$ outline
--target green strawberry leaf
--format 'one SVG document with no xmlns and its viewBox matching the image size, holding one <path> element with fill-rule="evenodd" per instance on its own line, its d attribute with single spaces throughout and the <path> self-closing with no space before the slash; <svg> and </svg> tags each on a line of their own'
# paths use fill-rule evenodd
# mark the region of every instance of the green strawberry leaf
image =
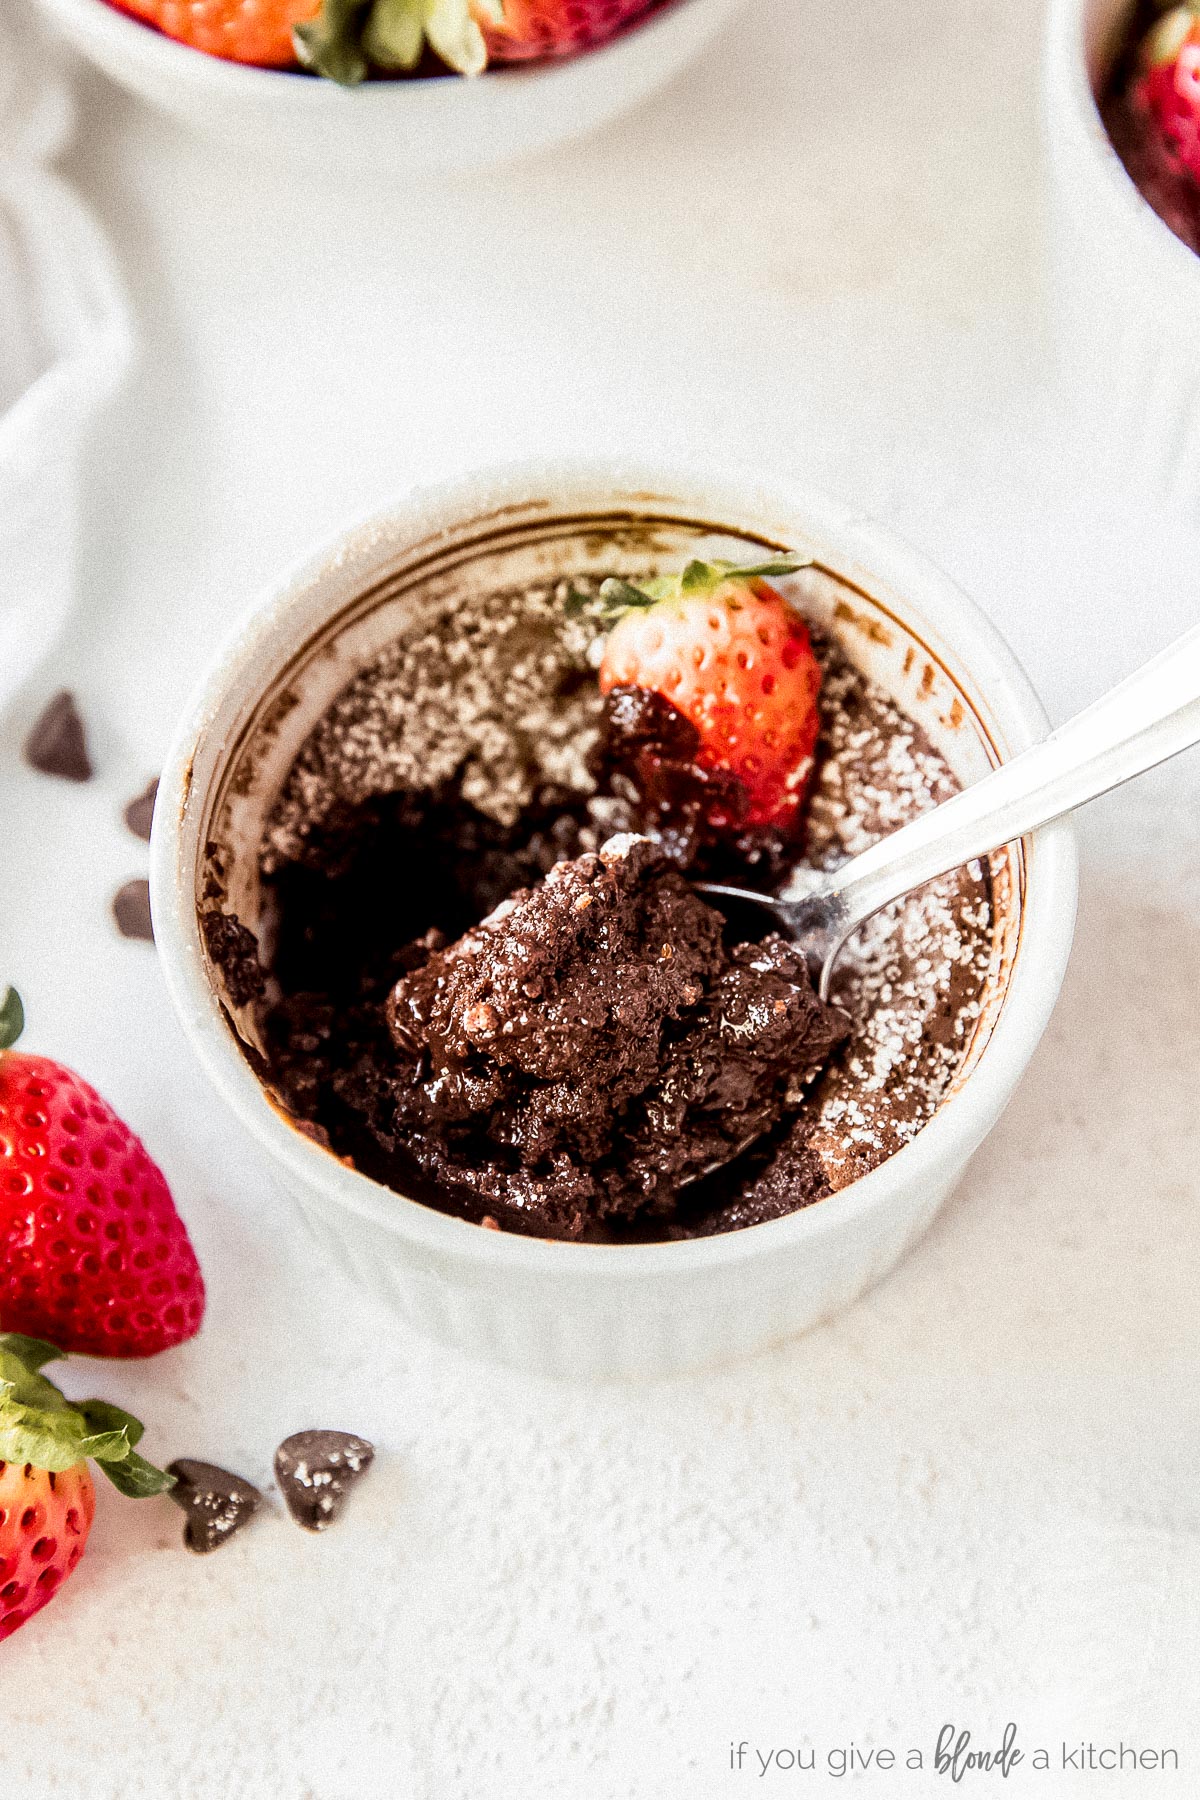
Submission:
<svg viewBox="0 0 1200 1800">
<path fill-rule="evenodd" d="M 320 12 L 310 21 L 293 27 L 293 43 L 298 58 L 302 65 L 344 86 L 355 86 L 366 78 L 368 67 L 361 43 L 363 25 L 370 0 L 324 0 Z"/>
<path fill-rule="evenodd" d="M 700 560 L 692 560 L 685 567 L 680 578 L 680 591 L 685 594 L 707 589 L 719 583 L 723 577 L 722 570 L 724 565 L 713 565 Z"/>
<path fill-rule="evenodd" d="M 27 1462 L 53 1473 L 62 1472 L 80 1462 L 86 1453 L 81 1446 L 87 1434 L 81 1417 L 66 1405 L 57 1411 L 24 1406 L 10 1400 L 0 1399 L 0 1461 L 16 1463 Z"/>
<path fill-rule="evenodd" d="M 495 25 L 502 25 L 505 15 L 502 0 L 324 0 L 316 18 L 293 27 L 293 43 L 301 65 L 346 87 L 364 82 L 372 66 L 393 73 L 412 73 L 419 65 L 426 43 L 449 68 L 463 75 L 475 75 L 487 68 L 487 44 L 475 14 L 479 10 Z"/>
<path fill-rule="evenodd" d="M 756 565 L 719 565 L 723 571 L 723 579 L 733 576 L 745 579 L 764 579 L 787 576 L 813 564 L 812 557 L 784 556 Z"/>
<path fill-rule="evenodd" d="M 425 32 L 431 47 L 450 68 L 463 75 L 473 76 L 482 73 L 487 66 L 488 58 L 486 43 L 481 29 L 471 14 L 469 0 L 425 0 Z"/>
<path fill-rule="evenodd" d="M 650 578 L 636 585 L 619 578 L 610 578 L 601 585 L 600 596 L 606 617 L 613 618 L 635 608 L 644 609 L 661 600 L 684 598 L 710 592 L 728 581 L 748 581 L 789 575 L 811 564 L 812 558 L 782 555 L 754 564 L 738 565 L 724 561 L 690 560 L 681 573 Z"/>
<path fill-rule="evenodd" d="M 48 1362 L 64 1358 L 65 1353 L 53 1344 L 21 1334 L 0 1332 L 0 1353 L 7 1353 L 17 1357 L 28 1371 L 35 1372 Z"/>
<path fill-rule="evenodd" d="M 21 1356 L 12 1350 L 0 1348 L 0 1407 L 7 1405 L 40 1408 L 49 1412 L 64 1409 L 66 1403 L 59 1389 L 46 1378 L 27 1365 Z"/>
<path fill-rule="evenodd" d="M 419 64 L 425 43 L 425 0 L 375 0 L 368 13 L 361 37 L 362 50 L 370 65 L 389 71 L 412 72 Z"/>
<path fill-rule="evenodd" d="M 7 1049 L 17 1042 L 24 1028 L 24 1010 L 20 997 L 15 988 L 10 985 L 3 990 L 3 996 L 0 1000 L 0 1051 Z"/>
<path fill-rule="evenodd" d="M 176 1485 L 176 1477 L 154 1466 L 135 1451 L 130 1450 L 126 1456 L 118 1460 L 102 1460 L 99 1466 L 112 1485 L 129 1498 L 147 1498 L 168 1491 Z"/>
<path fill-rule="evenodd" d="M 607 612 L 621 612 L 632 609 L 646 609 L 655 603 L 656 596 L 645 589 L 635 586 L 620 578 L 610 577 L 602 583 L 599 596 Z"/>
<path fill-rule="evenodd" d="M 100 1433 L 86 1434 L 79 1439 L 79 1448 L 82 1455 L 102 1463 L 124 1461 L 131 1453 L 131 1446 L 124 1430 L 119 1430 Z"/>
<path fill-rule="evenodd" d="M 144 1426 L 139 1420 L 114 1404 L 93 1399 L 76 1403 L 76 1407 L 90 1430 L 96 1432 L 122 1433 L 127 1441 L 127 1448 L 132 1449 L 141 1439 L 144 1433 Z"/>
<path fill-rule="evenodd" d="M 51 1344 L 15 1333 L 0 1333 L 0 1462 L 28 1463 L 52 1473 L 61 1473 L 91 1457 L 121 1492 L 136 1498 L 158 1493 L 174 1485 L 174 1478 L 155 1468 L 134 1449 L 145 1429 L 137 1419 L 113 1403 L 93 1399 L 73 1405 L 38 1369 L 61 1353 Z"/>
</svg>

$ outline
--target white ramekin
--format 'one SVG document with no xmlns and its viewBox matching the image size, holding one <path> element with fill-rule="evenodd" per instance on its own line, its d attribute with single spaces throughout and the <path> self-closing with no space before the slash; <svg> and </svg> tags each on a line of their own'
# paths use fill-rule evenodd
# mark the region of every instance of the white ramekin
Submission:
<svg viewBox="0 0 1200 1800">
<path fill-rule="evenodd" d="M 112 78 L 206 137 L 249 154 L 374 180 L 432 172 L 461 172 L 498 165 L 578 138 L 619 116 L 664 86 L 700 51 L 741 5 L 743 0 L 677 0 L 595 49 L 558 62 L 490 70 L 479 78 L 374 82 L 352 89 L 287 71 L 263 70 L 223 61 L 171 40 L 101 0 L 38 0 L 64 36 Z"/>
<path fill-rule="evenodd" d="M 1097 107 L 1133 9 L 1133 0 L 1052 0 L 1048 17 L 1044 77 L 1044 106 L 1051 202 L 1051 256 L 1057 347 L 1069 413 L 1084 442 L 1096 440 L 1106 447 L 1107 474 L 1147 498 L 1166 500 L 1200 516 L 1200 257 L 1174 235 L 1136 188 L 1111 143 Z"/>
<path fill-rule="evenodd" d="M 998 889 L 1007 896 L 995 981 L 966 1074 L 917 1139 L 863 1180 L 807 1211 L 741 1232 L 697 1241 L 615 1247 L 552 1242 L 497 1233 L 436 1212 L 369 1181 L 300 1133 L 269 1101 L 240 1049 L 201 941 L 197 905 L 216 869 L 225 900 L 254 923 L 260 824 L 308 728 L 353 672 L 437 586 L 647 565 L 648 558 L 669 566 L 690 551 L 727 554 L 766 544 L 808 550 L 820 567 L 797 580 L 804 605 L 921 721 L 965 781 L 1043 737 L 1047 720 L 1018 663 L 990 624 L 955 585 L 862 516 L 789 485 L 762 484 L 752 474 L 602 464 L 516 467 L 413 494 L 312 557 L 268 595 L 224 647 L 187 712 L 161 778 L 151 853 L 153 917 L 164 973 L 187 1034 L 216 1086 L 273 1157 L 326 1255 L 426 1333 L 467 1353 L 565 1377 L 655 1375 L 745 1354 L 827 1318 L 884 1276 L 926 1228 L 1011 1095 L 1051 1013 L 1070 949 L 1077 887 L 1073 835 L 1060 825 L 1008 850 L 995 866 Z"/>
</svg>

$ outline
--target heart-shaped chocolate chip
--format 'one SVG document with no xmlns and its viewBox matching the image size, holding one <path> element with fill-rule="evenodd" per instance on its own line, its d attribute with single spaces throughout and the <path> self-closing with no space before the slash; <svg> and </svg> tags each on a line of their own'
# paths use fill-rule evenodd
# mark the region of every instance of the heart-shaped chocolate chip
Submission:
<svg viewBox="0 0 1200 1800">
<path fill-rule="evenodd" d="M 230 1472 L 207 1462 L 190 1459 L 180 1459 L 171 1463 L 169 1470 L 178 1484 L 170 1491 L 171 1497 L 187 1514 L 184 1536 L 186 1547 L 199 1554 L 205 1554 L 220 1547 L 249 1520 L 261 1504 L 262 1494 L 253 1484 Z"/>
<path fill-rule="evenodd" d="M 304 1430 L 285 1439 L 275 1454 L 275 1474 L 285 1503 L 296 1522 L 310 1531 L 322 1531 L 339 1516 L 349 1491 L 369 1467 L 375 1454 L 373 1445 L 361 1437 L 336 1430 Z"/>
</svg>

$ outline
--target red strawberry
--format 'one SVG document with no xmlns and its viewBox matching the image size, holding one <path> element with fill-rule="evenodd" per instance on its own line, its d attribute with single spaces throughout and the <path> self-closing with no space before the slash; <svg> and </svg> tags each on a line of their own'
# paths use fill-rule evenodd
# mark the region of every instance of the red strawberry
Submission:
<svg viewBox="0 0 1200 1800">
<path fill-rule="evenodd" d="M 1138 50 L 1141 70 L 1132 90 L 1135 109 L 1148 116 L 1169 166 L 1200 184 L 1200 3 L 1177 6 L 1157 21 Z"/>
<path fill-rule="evenodd" d="M 308 67 L 346 84 L 362 80 L 371 68 L 391 72 L 413 72 L 427 50 L 456 72 L 475 76 L 492 63 L 511 63 L 570 55 L 606 41 L 636 17 L 650 10 L 657 0 L 367 0 L 325 0 L 317 17 L 298 26 L 295 36 L 298 57 Z"/>
<path fill-rule="evenodd" d="M 82 1557 L 94 1515 L 94 1485 L 86 1461 L 91 1456 L 120 1491 L 136 1499 L 162 1492 L 174 1485 L 173 1478 L 142 1459 L 135 1447 L 143 1432 L 140 1423 L 119 1408 L 97 1400 L 72 1404 L 38 1371 L 62 1353 L 53 1345 L 16 1334 L 0 1332 L 0 1641 L 7 1637 L 48 1602 Z"/>
<path fill-rule="evenodd" d="M 25 1461 L 0 1461 L 0 1641 L 7 1637 L 52 1597 L 63 1579 L 74 1569 L 86 1546 L 95 1508 L 93 1481 L 84 1461 L 56 1475 Z"/>
<path fill-rule="evenodd" d="M 52 1060 L 11 1050 L 24 1022 L 19 999 L 12 989 L 0 1004 L 0 1322 L 35 1336 L 51 1336 L 75 1351 L 98 1356 L 145 1356 L 181 1342 L 198 1331 L 204 1311 L 204 1285 L 196 1257 L 165 1180 L 140 1143 L 96 1091 L 73 1072 Z"/>
<path fill-rule="evenodd" d="M 688 719 L 700 736 L 699 766 L 736 776 L 748 798 L 745 824 L 790 829 L 795 825 L 811 772 L 819 726 L 817 704 L 821 675 L 804 622 L 766 577 L 791 573 L 803 565 L 799 559 L 786 558 L 749 567 L 693 562 L 679 575 L 651 580 L 638 587 L 616 580 L 605 581 L 600 598 L 617 622 L 607 640 L 600 671 L 601 691 L 629 686 L 652 690 Z"/>
<path fill-rule="evenodd" d="M 111 0 L 112 4 L 154 26 L 168 36 L 201 51 L 226 60 L 266 67 L 294 67 L 298 61 L 292 33 L 295 26 L 311 19 L 321 10 L 323 0 Z"/>
<path fill-rule="evenodd" d="M 472 0 L 471 12 L 483 35 L 488 56 L 494 61 L 504 63 L 568 55 L 590 48 L 614 36 L 625 24 L 648 9 L 648 0 L 502 0 L 502 4 L 488 4 L 488 0 Z"/>
</svg>

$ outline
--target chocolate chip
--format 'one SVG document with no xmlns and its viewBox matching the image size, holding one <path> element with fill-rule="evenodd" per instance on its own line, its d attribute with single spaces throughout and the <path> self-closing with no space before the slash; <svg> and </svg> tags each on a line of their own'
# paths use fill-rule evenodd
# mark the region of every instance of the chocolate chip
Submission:
<svg viewBox="0 0 1200 1800">
<path fill-rule="evenodd" d="M 93 772 L 86 745 L 84 726 L 71 693 L 63 690 L 49 702 L 30 732 L 24 747 L 24 758 L 30 766 L 45 774 L 77 782 L 88 781 Z"/>
<path fill-rule="evenodd" d="M 370 1466 L 374 1456 L 374 1446 L 360 1437 L 335 1430 L 306 1430 L 286 1438 L 275 1454 L 275 1474 L 285 1503 L 296 1522 L 310 1531 L 322 1531 L 339 1516 L 349 1490 Z"/>
<path fill-rule="evenodd" d="M 123 816 L 128 829 L 136 836 L 148 842 L 150 840 L 154 808 L 158 786 L 158 779 L 154 778 L 148 785 L 144 792 L 126 806 Z"/>
<path fill-rule="evenodd" d="M 262 1497 L 258 1489 L 242 1478 L 215 1465 L 193 1459 L 180 1459 L 171 1463 L 168 1472 L 176 1477 L 177 1485 L 170 1491 L 171 1497 L 187 1515 L 184 1536 L 185 1546 L 197 1554 L 206 1554 L 220 1547 L 249 1520 L 261 1505 Z"/>
<path fill-rule="evenodd" d="M 128 881 L 117 891 L 112 903 L 112 909 L 118 928 L 124 937 L 154 942 L 149 896 L 149 884 L 145 879 Z"/>
</svg>

